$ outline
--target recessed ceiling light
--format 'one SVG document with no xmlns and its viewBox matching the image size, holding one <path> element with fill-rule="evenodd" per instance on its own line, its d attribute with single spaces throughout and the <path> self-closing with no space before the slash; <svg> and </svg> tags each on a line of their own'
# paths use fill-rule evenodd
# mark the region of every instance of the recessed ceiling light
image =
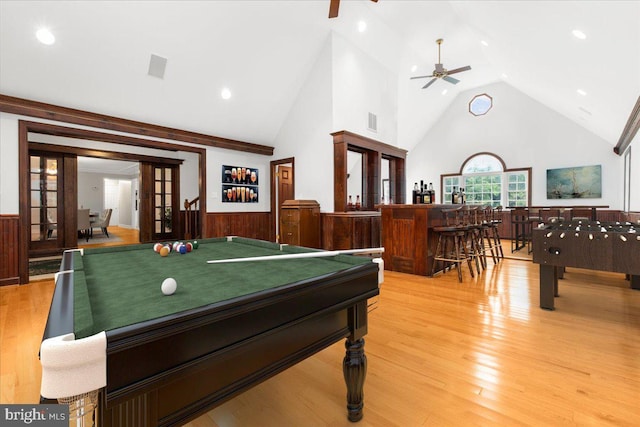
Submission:
<svg viewBox="0 0 640 427">
<path fill-rule="evenodd" d="M 506 73 L 502 73 L 501 76 L 504 80 L 505 79 L 509 77 L 508 76 Z"/>
<path fill-rule="evenodd" d="M 480 43 L 484 46 L 489 46 L 488 42 L 484 41 L 486 40 L 481 40 L 481 41 Z"/>
<path fill-rule="evenodd" d="M 449 90 L 445 89 L 442 91 L 442 95 L 446 95 L 448 91 Z"/>
<path fill-rule="evenodd" d="M 357 25 L 358 31 L 362 33 L 363 32 L 365 31 L 367 27 L 367 23 L 364 21 L 359 21 Z"/>
<path fill-rule="evenodd" d="M 413 65 L 411 68 L 411 72 L 415 72 L 417 69 L 418 68 L 417 65 Z"/>
<path fill-rule="evenodd" d="M 582 40 L 586 39 L 586 34 L 580 30 L 576 29 L 572 31 L 572 34 L 577 38 Z"/>
<path fill-rule="evenodd" d="M 583 96 L 586 96 L 587 94 L 584 90 L 580 89 L 577 89 L 577 93 Z"/>
<path fill-rule="evenodd" d="M 225 87 L 225 88 L 222 89 L 221 93 L 221 97 L 226 100 L 229 99 L 230 99 L 231 95 L 232 95 L 230 89 Z"/>
<path fill-rule="evenodd" d="M 46 45 L 52 45 L 55 41 L 55 36 L 46 28 L 41 28 L 36 32 L 36 36 L 38 40 L 42 43 Z"/>
</svg>

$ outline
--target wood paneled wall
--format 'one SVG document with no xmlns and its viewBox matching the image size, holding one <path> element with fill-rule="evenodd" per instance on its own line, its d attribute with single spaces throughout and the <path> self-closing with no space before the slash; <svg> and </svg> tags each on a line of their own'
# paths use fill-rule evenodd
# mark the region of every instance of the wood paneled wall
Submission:
<svg viewBox="0 0 640 427">
<path fill-rule="evenodd" d="M 243 212 L 221 213 L 214 213 L 208 212 L 206 216 L 205 228 L 203 237 L 208 238 L 230 236 L 237 236 L 265 240 L 270 241 L 274 241 L 271 231 L 271 212 Z"/>
<path fill-rule="evenodd" d="M 0 215 L 0 285 L 19 284 L 19 262 L 18 258 L 19 250 L 19 215 Z"/>
</svg>

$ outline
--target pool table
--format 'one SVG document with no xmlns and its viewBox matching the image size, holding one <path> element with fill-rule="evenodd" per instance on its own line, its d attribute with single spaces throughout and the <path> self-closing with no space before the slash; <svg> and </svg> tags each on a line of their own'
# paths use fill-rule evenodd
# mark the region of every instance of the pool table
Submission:
<svg viewBox="0 0 640 427">
<path fill-rule="evenodd" d="M 106 330 L 107 385 L 100 393 L 97 415 L 100 426 L 131 425 L 161 426 L 182 424 L 340 340 L 345 338 L 346 354 L 342 362 L 347 391 L 347 417 L 356 422 L 363 416 L 363 388 L 366 371 L 363 336 L 367 333 L 367 300 L 379 294 L 378 265 L 369 258 L 349 255 L 327 257 L 212 264 L 205 262 L 216 259 L 311 252 L 316 250 L 243 238 L 200 239 L 198 248 L 187 254 L 171 253 L 163 258 L 148 244 L 65 252 L 57 279 L 51 307 L 44 335 L 44 339 L 74 332 L 77 339 Z M 161 282 L 168 277 L 175 278 L 178 284 L 174 295 L 165 296 L 161 291 Z"/>
</svg>

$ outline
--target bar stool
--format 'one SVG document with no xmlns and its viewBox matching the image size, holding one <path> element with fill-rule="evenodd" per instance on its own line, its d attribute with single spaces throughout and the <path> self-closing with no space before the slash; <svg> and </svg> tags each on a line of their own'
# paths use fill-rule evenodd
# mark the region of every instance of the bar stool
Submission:
<svg viewBox="0 0 640 427">
<path fill-rule="evenodd" d="M 512 253 L 523 248 L 527 245 L 527 231 L 530 224 L 528 218 L 528 212 L 526 208 L 519 207 L 511 209 L 511 221 L 513 229 L 512 232 L 512 243 L 511 247 Z"/>
<path fill-rule="evenodd" d="M 502 206 L 498 206 L 494 208 L 491 208 L 490 221 L 490 229 L 491 235 L 493 239 L 494 248 L 496 249 L 496 253 L 499 260 L 503 259 L 504 257 L 502 246 L 499 233 L 499 227 L 502 223 Z"/>
<path fill-rule="evenodd" d="M 481 242 L 485 256 L 485 267 L 486 265 L 486 255 L 487 249 L 490 254 L 495 265 L 498 261 L 498 256 L 497 247 L 494 246 L 494 240 L 492 228 L 493 227 L 492 220 L 492 208 L 489 206 L 485 206 L 480 212 L 482 217 L 481 226 Z"/>
<path fill-rule="evenodd" d="M 478 205 L 476 206 L 464 205 L 461 209 L 461 222 L 460 226 L 465 230 L 466 234 L 465 239 L 467 246 L 467 251 L 471 259 L 475 262 L 477 274 L 481 273 L 480 266 L 482 270 L 486 269 L 486 259 L 483 238 L 483 225 Z"/>
<path fill-rule="evenodd" d="M 466 232 L 465 228 L 459 225 L 459 216 L 460 208 L 454 209 L 442 209 L 442 219 L 443 225 L 432 228 L 438 235 L 438 240 L 432 266 L 431 276 L 435 274 L 437 260 L 443 262 L 443 273 L 454 263 L 457 270 L 459 282 L 462 282 L 462 273 L 461 264 L 467 261 L 472 278 L 475 277 L 466 243 Z"/>
</svg>

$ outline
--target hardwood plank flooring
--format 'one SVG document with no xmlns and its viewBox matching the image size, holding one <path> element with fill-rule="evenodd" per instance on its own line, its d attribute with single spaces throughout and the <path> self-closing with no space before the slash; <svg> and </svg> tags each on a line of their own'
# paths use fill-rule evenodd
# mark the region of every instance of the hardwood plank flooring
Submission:
<svg viewBox="0 0 640 427">
<path fill-rule="evenodd" d="M 560 297 L 556 299 L 556 311 L 539 309 L 538 266 L 530 262 L 508 259 L 495 266 L 489 260 L 489 269 L 473 280 L 465 270 L 464 283 L 458 283 L 455 271 L 430 278 L 386 271 L 377 306 L 369 315 L 369 333 L 365 338 L 368 370 L 365 386 L 365 415 L 359 426 L 545 426 L 568 425 L 637 426 L 640 417 L 640 292 L 631 290 L 621 274 L 569 269 L 560 284 Z M 336 344 L 186 424 L 193 427 L 220 426 L 351 426 L 346 417 L 345 398 L 346 390 L 342 373 L 343 343 Z M 51 280 L 24 285 L 0 287 L 0 403 L 35 403 L 39 394 L 40 370 L 37 354 L 53 288 Z"/>
</svg>

